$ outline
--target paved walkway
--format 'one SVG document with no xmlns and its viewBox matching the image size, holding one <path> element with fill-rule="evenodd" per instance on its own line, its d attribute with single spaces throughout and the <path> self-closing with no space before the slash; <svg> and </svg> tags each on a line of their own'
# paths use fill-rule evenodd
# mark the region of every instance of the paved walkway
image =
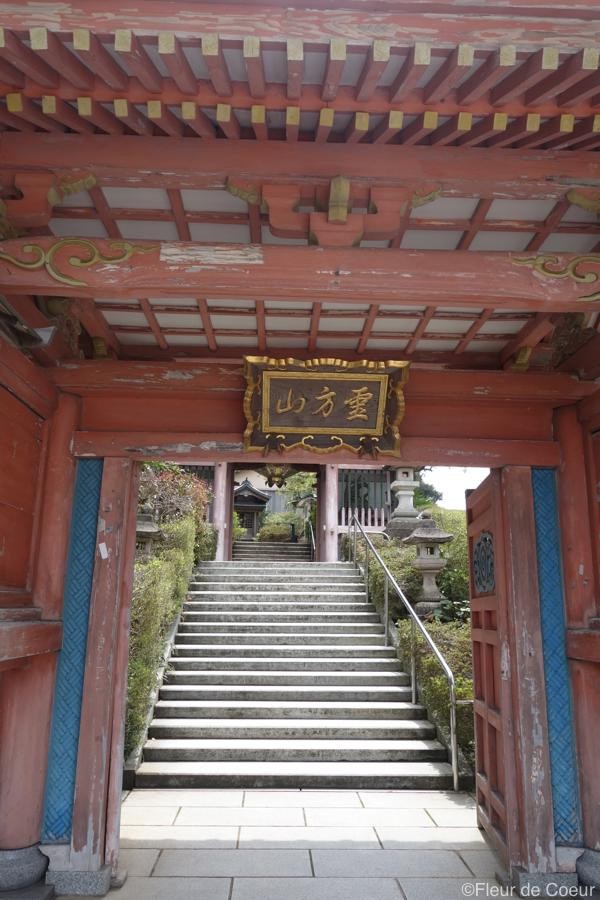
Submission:
<svg viewBox="0 0 600 900">
<path fill-rule="evenodd" d="M 454 900 L 470 894 L 462 886 L 479 882 L 493 884 L 498 862 L 476 825 L 474 802 L 469 794 L 399 791 L 227 790 L 135 790 L 125 797 L 122 813 L 122 864 L 130 874 L 122 890 L 111 894 L 112 900 L 254 900 Z"/>
</svg>

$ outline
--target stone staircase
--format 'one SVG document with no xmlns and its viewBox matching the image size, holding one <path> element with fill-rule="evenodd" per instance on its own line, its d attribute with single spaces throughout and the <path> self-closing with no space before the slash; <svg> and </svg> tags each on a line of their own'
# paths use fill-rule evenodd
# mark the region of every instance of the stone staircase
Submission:
<svg viewBox="0 0 600 900">
<path fill-rule="evenodd" d="M 298 562 L 311 560 L 311 554 L 310 545 L 303 543 L 273 542 L 258 542 L 241 540 L 233 542 L 232 555 L 234 561 L 240 560 L 271 561 L 281 561 Z"/>
<path fill-rule="evenodd" d="M 412 704 L 408 676 L 401 671 L 393 649 L 384 646 L 383 628 L 374 607 L 366 602 L 363 581 L 352 564 L 250 558 L 202 564 L 190 586 L 164 683 L 161 689 L 136 779 L 137 787 L 266 787 L 450 789 L 452 785 L 451 767 L 422 706 Z"/>
</svg>

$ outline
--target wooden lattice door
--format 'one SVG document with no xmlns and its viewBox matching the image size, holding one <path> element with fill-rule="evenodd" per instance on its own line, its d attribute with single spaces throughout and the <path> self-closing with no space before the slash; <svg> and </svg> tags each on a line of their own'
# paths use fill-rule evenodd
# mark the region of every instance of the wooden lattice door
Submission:
<svg viewBox="0 0 600 900">
<path fill-rule="evenodd" d="M 474 711 L 476 751 L 475 772 L 478 821 L 506 862 L 510 859 L 509 845 L 511 841 L 511 787 L 510 761 L 513 757 L 506 589 L 504 532 L 501 497 L 501 472 L 495 470 L 467 499 L 468 534 L 471 576 L 471 596 L 474 684 Z"/>
</svg>

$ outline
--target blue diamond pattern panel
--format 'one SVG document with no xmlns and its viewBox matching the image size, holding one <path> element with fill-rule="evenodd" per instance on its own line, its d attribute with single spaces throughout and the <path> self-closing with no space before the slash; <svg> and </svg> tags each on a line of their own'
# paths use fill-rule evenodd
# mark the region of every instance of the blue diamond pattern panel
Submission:
<svg viewBox="0 0 600 900">
<path fill-rule="evenodd" d="M 43 840 L 47 842 L 63 842 L 70 840 L 74 795 L 80 719 L 86 654 L 89 613 L 94 565 L 98 515 L 103 464 L 101 459 L 79 460 L 77 466 L 64 597 L 63 624 L 63 645 L 58 660 L 45 797 Z"/>
<path fill-rule="evenodd" d="M 560 539 L 555 470 L 538 468 L 532 470 L 532 480 L 536 528 L 537 557 L 547 710 L 549 734 L 555 839 L 560 844 L 580 843 L 582 834 L 577 769 L 574 739 L 571 691 L 565 641 L 565 616 L 560 544 Z"/>
</svg>

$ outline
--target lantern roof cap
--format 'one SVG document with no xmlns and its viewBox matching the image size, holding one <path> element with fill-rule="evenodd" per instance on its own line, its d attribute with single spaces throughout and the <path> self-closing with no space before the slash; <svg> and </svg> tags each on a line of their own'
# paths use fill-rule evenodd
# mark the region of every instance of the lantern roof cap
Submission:
<svg viewBox="0 0 600 900">
<path fill-rule="evenodd" d="M 442 544 L 450 542 L 454 539 L 454 535 L 439 529 L 429 511 L 424 511 L 419 516 L 417 520 L 417 526 L 412 533 L 403 539 L 403 543 L 407 545 L 428 544 Z"/>
</svg>

